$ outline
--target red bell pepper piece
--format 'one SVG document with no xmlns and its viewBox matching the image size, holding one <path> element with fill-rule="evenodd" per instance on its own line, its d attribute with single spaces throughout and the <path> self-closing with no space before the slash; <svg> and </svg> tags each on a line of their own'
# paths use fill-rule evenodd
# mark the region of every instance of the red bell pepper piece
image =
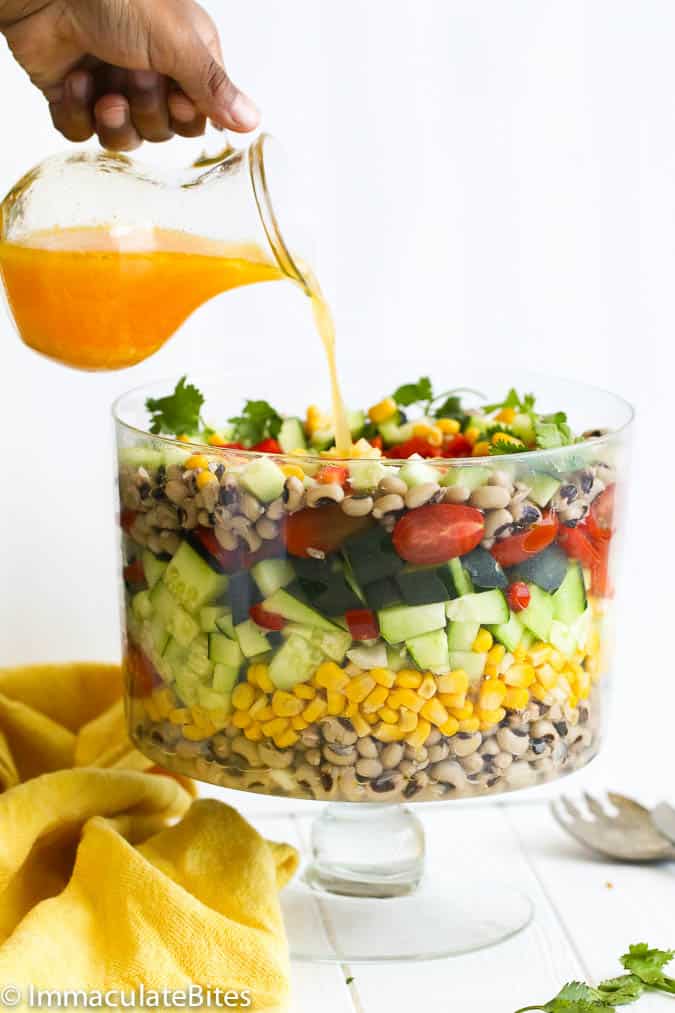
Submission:
<svg viewBox="0 0 675 1013">
<path fill-rule="evenodd" d="M 281 630 L 286 624 L 286 620 L 280 615 L 268 611 L 263 608 L 262 604 L 258 603 L 250 607 L 249 612 L 250 618 L 258 625 L 268 630 L 277 631 Z"/>
<path fill-rule="evenodd" d="M 347 611 L 344 616 L 353 640 L 359 641 L 375 639 L 379 636 L 379 625 L 376 615 L 372 610 L 366 609 L 360 609 Z"/>
</svg>

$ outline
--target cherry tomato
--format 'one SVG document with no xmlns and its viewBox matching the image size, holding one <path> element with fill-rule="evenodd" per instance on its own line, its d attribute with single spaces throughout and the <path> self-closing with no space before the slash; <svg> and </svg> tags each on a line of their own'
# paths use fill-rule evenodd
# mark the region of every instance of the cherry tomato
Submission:
<svg viewBox="0 0 675 1013">
<path fill-rule="evenodd" d="M 272 453 L 277 454 L 281 453 L 281 449 L 280 445 L 276 439 L 269 437 L 252 446 L 250 450 L 263 453 Z"/>
<path fill-rule="evenodd" d="M 346 467 L 334 465 L 328 465 L 320 468 L 315 477 L 319 483 L 328 484 L 336 484 L 342 486 L 349 480 L 349 472 Z"/>
<path fill-rule="evenodd" d="M 123 574 L 124 579 L 127 583 L 135 585 L 140 584 L 145 582 L 145 577 L 143 565 L 141 559 L 136 559 L 131 563 L 124 567 Z"/>
<path fill-rule="evenodd" d="M 520 612 L 527 608 L 530 603 L 531 597 L 530 591 L 526 583 L 518 581 L 513 583 L 508 587 L 506 596 L 510 609 L 515 612 Z"/>
<path fill-rule="evenodd" d="M 358 641 L 376 639 L 379 635 L 379 626 L 377 618 L 374 612 L 368 609 L 358 609 L 345 612 L 345 617 L 352 639 Z"/>
<path fill-rule="evenodd" d="M 553 542 L 559 530 L 559 522 L 556 514 L 551 512 L 544 515 L 540 521 L 525 531 L 519 533 L 497 541 L 491 550 L 493 556 L 502 567 L 509 567 L 521 562 L 540 552 Z"/>
<path fill-rule="evenodd" d="M 587 530 L 583 525 L 579 525 L 574 528 L 562 525 L 558 535 L 558 543 L 569 557 L 577 560 L 586 568 L 592 568 L 598 562 L 598 550 L 589 535 Z"/>
<path fill-rule="evenodd" d="M 261 604 L 256 604 L 250 607 L 249 612 L 250 618 L 258 625 L 268 630 L 279 631 L 286 625 L 286 621 L 282 616 L 265 610 Z"/>
<path fill-rule="evenodd" d="M 396 524 L 393 534 L 393 540 L 397 553 L 404 559 L 416 565 L 437 565 L 469 552 L 479 544 L 484 534 L 484 518 L 482 513 L 473 507 L 443 503 L 424 506 L 411 511 L 403 516 Z"/>
<path fill-rule="evenodd" d="M 445 444 L 442 454 L 443 458 L 450 458 L 471 457 L 473 446 L 469 440 L 462 434 L 456 434 L 450 441 Z"/>
<path fill-rule="evenodd" d="M 433 446 L 423 437 L 412 437 L 411 439 L 400 444 L 394 446 L 385 451 L 383 456 L 392 459 L 406 459 L 414 454 L 418 454 L 425 458 L 435 458 L 441 456 L 441 448 Z"/>
<path fill-rule="evenodd" d="M 144 653 L 133 645 L 129 644 L 126 651 L 125 666 L 129 696 L 136 698 L 143 698 L 151 695 L 153 688 L 161 682 L 161 678 L 150 661 Z"/>
<path fill-rule="evenodd" d="M 612 593 L 612 589 L 610 584 L 608 571 L 609 551 L 609 542 L 605 539 L 595 543 L 595 549 L 596 555 L 590 567 L 591 573 L 591 592 L 600 597 L 611 597 Z"/>
<path fill-rule="evenodd" d="M 232 573 L 241 568 L 241 553 L 239 549 L 231 550 L 225 550 L 218 541 L 213 530 L 206 527 L 197 527 L 192 534 L 202 547 L 216 563 L 222 572 Z"/>
<path fill-rule="evenodd" d="M 120 514 L 120 525 L 125 532 L 129 535 L 137 516 L 137 512 L 129 509 L 123 509 Z"/>
<path fill-rule="evenodd" d="M 371 516 L 359 517 L 350 517 L 343 512 L 338 504 L 329 504 L 318 508 L 304 509 L 288 516 L 285 528 L 286 549 L 290 555 L 307 558 L 312 556 L 308 549 L 317 549 L 327 554 L 337 550 L 348 537 L 373 525 Z"/>
<path fill-rule="evenodd" d="M 613 521 L 615 498 L 615 485 L 611 484 L 592 503 L 586 522 L 589 532 L 594 539 L 601 541 L 611 539 L 613 532 Z"/>
</svg>

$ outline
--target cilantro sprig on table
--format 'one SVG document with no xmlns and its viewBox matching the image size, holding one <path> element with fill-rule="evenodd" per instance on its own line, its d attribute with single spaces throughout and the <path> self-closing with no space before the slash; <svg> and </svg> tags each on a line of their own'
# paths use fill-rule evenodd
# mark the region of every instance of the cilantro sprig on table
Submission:
<svg viewBox="0 0 675 1013">
<path fill-rule="evenodd" d="M 231 437 L 234 441 L 247 445 L 254 445 L 268 438 L 276 438 L 282 425 L 282 418 L 266 400 L 247 400 L 241 415 L 233 417 L 228 420 L 233 426 Z"/>
<path fill-rule="evenodd" d="M 663 968 L 675 957 L 675 951 L 650 948 L 645 942 L 629 946 L 629 951 L 620 958 L 627 974 L 601 982 L 596 988 L 581 982 L 571 982 L 565 985 L 553 999 L 544 1004 L 524 1007 L 515 1012 L 540 1011 L 547 1013 L 596 1013 L 601 1010 L 610 1013 L 617 1007 L 632 1004 L 647 992 L 661 992 L 675 996 L 675 979 L 665 974 Z"/>
<path fill-rule="evenodd" d="M 184 376 L 178 381 L 173 394 L 158 399 L 150 398 L 146 399 L 146 409 L 151 415 L 150 432 L 154 434 L 169 433 L 176 435 L 187 434 L 194 434 L 200 427 L 200 414 L 204 401 L 204 396 L 194 385 L 186 383 L 188 377 Z"/>
</svg>

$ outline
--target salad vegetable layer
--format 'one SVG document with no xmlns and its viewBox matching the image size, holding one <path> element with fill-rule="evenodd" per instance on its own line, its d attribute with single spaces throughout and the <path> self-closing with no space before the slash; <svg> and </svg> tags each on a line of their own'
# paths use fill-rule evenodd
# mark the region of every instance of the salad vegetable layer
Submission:
<svg viewBox="0 0 675 1013">
<path fill-rule="evenodd" d="M 249 402 L 227 431 L 203 428 L 201 393 L 183 379 L 170 397 L 148 401 L 152 432 L 203 440 L 201 452 L 147 436 L 119 449 L 119 479 L 131 733 L 141 749 L 166 767 L 221 785 L 296 797 L 355 801 L 434 800 L 502 792 L 547 780 L 587 763 L 598 748 L 605 620 L 611 590 L 610 561 L 614 537 L 616 476 L 611 438 L 581 442 L 571 434 L 564 415 L 538 416 L 534 398 L 510 392 L 503 403 L 465 411 L 455 391 L 435 397 L 424 377 L 353 418 L 355 446 L 349 461 L 332 460 L 330 424 L 313 408 L 305 420 L 281 417 L 266 401 Z M 421 420 L 406 418 L 417 405 Z"/>
</svg>

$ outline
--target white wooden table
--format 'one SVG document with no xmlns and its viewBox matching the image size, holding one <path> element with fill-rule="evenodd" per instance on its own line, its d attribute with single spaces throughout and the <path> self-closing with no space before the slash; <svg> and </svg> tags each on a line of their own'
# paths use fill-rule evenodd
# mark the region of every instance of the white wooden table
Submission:
<svg viewBox="0 0 675 1013">
<path fill-rule="evenodd" d="M 500 879 L 528 894 L 536 910 L 531 926 L 509 941 L 472 955 L 438 961 L 397 965 L 323 966 L 295 963 L 293 967 L 294 991 L 292 1013 L 401 1013 L 432 1009 L 462 1013 L 512 1013 L 520 1007 L 550 1000 L 567 980 L 578 979 L 593 982 L 621 973 L 618 957 L 633 943 L 643 941 L 662 948 L 675 947 L 675 866 L 635 867 L 597 860 L 568 837 L 553 823 L 545 800 L 474 806 L 417 807 L 425 824 L 430 864 L 464 854 L 478 891 Z M 228 792 L 225 800 L 238 806 L 265 836 L 304 847 L 315 808 L 308 806 L 290 810 L 283 802 L 260 800 Z M 675 1010 L 675 999 L 652 995 L 643 997 L 635 1009 L 641 1013 Z M 593 777 L 565 782 L 565 789 L 573 794 L 583 785 L 596 791 L 604 779 L 600 763 Z M 459 877 L 469 868 L 458 868 Z"/>
</svg>

